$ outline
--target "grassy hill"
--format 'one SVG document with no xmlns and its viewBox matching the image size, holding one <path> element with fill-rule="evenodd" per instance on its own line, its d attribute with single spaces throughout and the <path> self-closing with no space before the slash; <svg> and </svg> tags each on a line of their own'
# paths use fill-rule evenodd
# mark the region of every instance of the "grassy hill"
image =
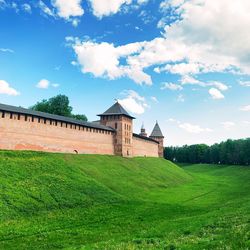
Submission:
<svg viewBox="0 0 250 250">
<path fill-rule="evenodd" d="M 147 158 L 140 158 L 128 159 L 112 156 L 52 154 L 45 153 L 0 151 L 0 249 L 53 249 L 57 248 L 76 249 L 200 249 L 208 248 L 219 249 L 247 249 L 250 245 L 250 168 L 242 167 L 201 165 L 188 166 L 181 168 L 163 159 Z"/>
</svg>

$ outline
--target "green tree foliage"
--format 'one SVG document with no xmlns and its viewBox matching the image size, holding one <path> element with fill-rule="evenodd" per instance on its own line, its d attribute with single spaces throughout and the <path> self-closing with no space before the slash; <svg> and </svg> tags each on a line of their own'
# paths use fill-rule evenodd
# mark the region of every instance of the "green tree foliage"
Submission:
<svg viewBox="0 0 250 250">
<path fill-rule="evenodd" d="M 67 96 L 63 95 L 58 95 L 56 96 L 51 98 L 47 100 L 45 99 L 40 102 L 38 102 L 33 106 L 31 108 L 32 110 L 39 111 L 62 116 L 69 117 L 79 120 L 87 121 L 87 117 L 84 115 L 77 114 L 77 115 L 72 114 L 72 107 L 70 106 L 69 99 Z"/>
<path fill-rule="evenodd" d="M 87 117 L 85 115 L 75 114 L 77 115 L 72 114 L 71 117 L 75 119 L 80 120 L 87 121 Z"/>
<path fill-rule="evenodd" d="M 191 163 L 193 164 L 198 163 L 219 164 L 242 165 L 250 165 L 250 138 L 245 139 L 235 140 L 228 140 L 219 144 L 215 144 L 211 146 L 208 146 L 204 144 L 200 144 L 188 146 L 187 145 L 180 147 L 166 147 L 164 151 L 164 157 L 169 160 L 176 162 L 183 163 Z"/>
</svg>

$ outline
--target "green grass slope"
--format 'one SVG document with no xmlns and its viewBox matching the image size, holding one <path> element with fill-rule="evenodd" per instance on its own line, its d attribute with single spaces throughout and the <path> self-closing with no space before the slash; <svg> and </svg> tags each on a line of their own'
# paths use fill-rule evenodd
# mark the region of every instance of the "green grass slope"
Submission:
<svg viewBox="0 0 250 250">
<path fill-rule="evenodd" d="M 58 248 L 71 249 L 200 249 L 208 248 L 213 249 L 247 249 L 250 243 L 249 227 L 250 219 L 250 168 L 240 167 L 201 165 L 188 166 L 183 169 L 163 159 L 147 158 L 138 158 L 128 159 L 112 156 L 52 154 L 45 153 L 0 151 L 0 249 L 54 249 Z"/>
</svg>

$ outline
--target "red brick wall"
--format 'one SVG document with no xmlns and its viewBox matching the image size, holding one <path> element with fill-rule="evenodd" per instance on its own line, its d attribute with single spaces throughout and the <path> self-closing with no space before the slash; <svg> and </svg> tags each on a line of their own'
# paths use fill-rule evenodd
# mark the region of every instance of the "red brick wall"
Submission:
<svg viewBox="0 0 250 250">
<path fill-rule="evenodd" d="M 132 119 L 125 116 L 119 115 L 110 115 L 108 116 L 102 116 L 101 119 L 101 124 L 111 127 L 116 130 L 115 138 L 114 143 L 115 150 L 115 154 L 121 156 L 128 157 L 132 156 L 133 152 L 132 154 L 133 140 L 132 142 L 133 121 Z"/>
<path fill-rule="evenodd" d="M 10 114 L 6 113 L 3 119 L 0 111 L 0 149 L 21 150 L 30 150 L 52 152 L 57 152 L 74 153 L 74 150 L 81 154 L 105 154 L 114 155 L 114 148 L 113 143 L 114 137 L 112 133 L 107 131 L 89 129 L 81 127 L 79 131 L 79 125 L 72 125 L 71 129 L 69 123 L 66 129 L 66 123 L 63 123 L 63 127 L 61 127 L 61 121 L 56 124 L 55 120 L 51 126 L 49 119 L 44 125 L 44 119 L 40 119 L 40 123 L 38 122 L 38 118 L 34 118 L 33 123 L 31 117 L 28 117 L 27 121 L 25 121 L 25 117 L 21 116 L 19 121 L 17 115 L 12 115 L 12 119 L 10 119 Z"/>
<path fill-rule="evenodd" d="M 133 137 L 133 156 L 144 156 L 153 157 L 157 157 L 159 156 L 158 151 L 158 143 L 155 143 L 150 141 L 135 137 Z"/>
</svg>

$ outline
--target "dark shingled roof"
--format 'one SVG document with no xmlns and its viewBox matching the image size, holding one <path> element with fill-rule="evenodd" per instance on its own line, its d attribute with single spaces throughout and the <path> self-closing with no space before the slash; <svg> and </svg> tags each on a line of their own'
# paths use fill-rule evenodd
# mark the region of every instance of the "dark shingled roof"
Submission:
<svg viewBox="0 0 250 250">
<path fill-rule="evenodd" d="M 133 136 L 138 138 L 150 141 L 154 142 L 158 144 L 159 144 L 159 142 L 149 137 L 142 136 L 138 134 L 133 133 Z"/>
<path fill-rule="evenodd" d="M 19 107 L 12 106 L 3 104 L 0 104 L 0 111 L 4 111 L 9 112 L 26 115 L 29 115 L 42 118 L 50 119 L 58 121 L 65 122 L 76 125 L 79 125 L 91 128 L 105 130 L 114 132 L 115 131 L 113 128 L 102 125 L 95 123 L 82 121 L 71 118 L 66 117 L 52 114 L 36 111 Z"/>
<path fill-rule="evenodd" d="M 150 136 L 151 137 L 158 137 L 163 138 L 164 137 L 159 126 L 158 122 L 156 122 L 155 126 Z"/>
<path fill-rule="evenodd" d="M 99 116 L 114 115 L 123 115 L 128 117 L 132 119 L 136 119 L 134 117 L 130 116 L 126 110 L 118 103 L 120 102 L 117 102 L 102 114 L 97 115 Z"/>
</svg>

